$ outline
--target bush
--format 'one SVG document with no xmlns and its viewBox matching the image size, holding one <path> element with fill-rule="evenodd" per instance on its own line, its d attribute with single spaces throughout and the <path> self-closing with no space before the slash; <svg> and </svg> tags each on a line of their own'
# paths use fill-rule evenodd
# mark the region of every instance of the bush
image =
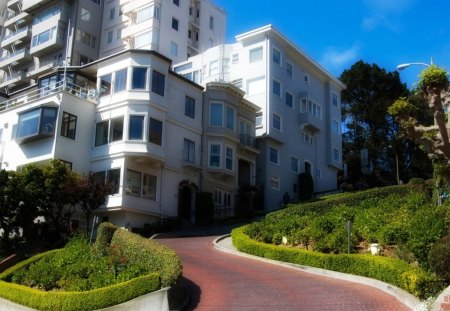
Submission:
<svg viewBox="0 0 450 311">
<path fill-rule="evenodd" d="M 97 230 L 97 235 L 96 240 L 94 244 L 94 247 L 98 252 L 103 253 L 107 252 L 107 249 L 110 245 L 113 236 L 115 232 L 118 228 L 112 224 L 107 222 L 102 222 L 99 226 Z"/>
<path fill-rule="evenodd" d="M 376 279 L 389 283 L 404 289 L 414 295 L 422 299 L 438 293 L 444 286 L 442 280 L 436 278 L 417 267 L 414 267 L 398 259 L 367 255 L 348 254 L 336 255 L 326 254 L 294 248 L 276 246 L 254 241 L 245 234 L 246 226 L 232 230 L 232 236 L 233 244 L 239 250 L 246 253 L 270 259 L 293 263 L 303 265 L 359 275 Z"/>
<path fill-rule="evenodd" d="M 408 183 L 410 185 L 420 185 L 425 183 L 425 180 L 421 178 L 411 178 Z"/>
<path fill-rule="evenodd" d="M 299 200 L 302 201 L 310 200 L 312 197 L 314 189 L 314 182 L 312 177 L 311 174 L 307 173 L 300 173 L 299 176 L 299 190 L 298 188 L 299 196 Z"/>
<path fill-rule="evenodd" d="M 436 274 L 444 279 L 449 282 L 450 280 L 450 233 L 439 240 L 432 246 L 428 255 L 428 261 L 431 268 Z"/>
<path fill-rule="evenodd" d="M 175 252 L 153 240 L 146 239 L 122 229 L 120 229 L 115 232 L 111 242 L 111 246 L 120 248 L 121 254 L 133 265 L 142 265 L 148 273 L 158 273 L 161 278 L 161 283 L 163 287 L 175 285 L 181 276 L 182 272 L 182 266 L 179 258 Z"/>
</svg>

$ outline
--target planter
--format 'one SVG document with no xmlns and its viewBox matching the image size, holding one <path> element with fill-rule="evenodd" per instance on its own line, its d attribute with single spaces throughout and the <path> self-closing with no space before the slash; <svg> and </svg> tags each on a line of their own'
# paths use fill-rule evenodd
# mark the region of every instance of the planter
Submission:
<svg viewBox="0 0 450 311">
<path fill-rule="evenodd" d="M 372 243 L 369 248 L 372 255 L 378 255 L 380 251 L 380 245 L 377 243 Z"/>
</svg>

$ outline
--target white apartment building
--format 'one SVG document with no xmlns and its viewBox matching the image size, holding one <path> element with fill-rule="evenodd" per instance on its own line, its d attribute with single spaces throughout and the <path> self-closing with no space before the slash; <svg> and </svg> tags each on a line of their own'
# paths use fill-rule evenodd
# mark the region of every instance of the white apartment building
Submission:
<svg viewBox="0 0 450 311">
<path fill-rule="evenodd" d="M 236 43 L 217 46 L 174 66 L 175 71 L 194 81 L 203 85 L 211 81 L 220 81 L 229 82 L 246 92 L 245 98 L 259 106 L 260 110 L 256 119 L 256 131 L 259 153 L 256 165 L 256 184 L 264 191 L 265 203 L 264 208 L 269 210 L 278 208 L 285 192 L 292 199 L 296 199 L 298 194 L 298 173 L 308 172 L 314 177 L 314 192 L 323 192 L 337 189 L 337 173 L 342 167 L 341 111 L 340 102 L 340 93 L 346 87 L 273 27 L 270 25 L 236 36 Z"/>
<path fill-rule="evenodd" d="M 129 0 L 114 0 L 105 2 L 103 14 L 102 35 L 100 57 L 110 55 L 126 49 L 152 49 L 170 58 L 175 62 L 183 61 L 190 57 L 198 54 L 211 47 L 225 43 L 226 21 L 226 12 L 218 7 L 210 0 L 147 0 L 143 1 Z"/>
</svg>

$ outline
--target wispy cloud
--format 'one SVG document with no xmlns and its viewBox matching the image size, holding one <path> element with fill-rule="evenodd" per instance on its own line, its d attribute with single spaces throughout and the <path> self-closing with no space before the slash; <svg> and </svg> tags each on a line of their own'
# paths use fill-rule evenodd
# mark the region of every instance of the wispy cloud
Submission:
<svg viewBox="0 0 450 311">
<path fill-rule="evenodd" d="M 340 48 L 333 46 L 328 47 L 325 51 L 320 62 L 323 66 L 334 73 L 339 74 L 347 67 L 351 64 L 360 59 L 359 53 L 361 49 L 360 43 L 355 43 L 352 47 L 345 49 Z"/>
<path fill-rule="evenodd" d="M 365 0 L 364 3 L 367 9 L 367 16 L 363 20 L 361 25 L 362 29 L 367 31 L 371 31 L 379 27 L 386 28 L 394 32 L 399 32 L 401 29 L 401 23 L 399 23 L 399 17 L 402 13 L 411 8 L 415 5 L 416 0 Z"/>
</svg>

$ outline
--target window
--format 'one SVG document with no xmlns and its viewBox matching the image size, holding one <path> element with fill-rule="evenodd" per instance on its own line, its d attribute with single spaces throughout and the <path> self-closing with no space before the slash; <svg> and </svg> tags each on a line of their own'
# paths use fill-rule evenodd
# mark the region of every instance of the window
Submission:
<svg viewBox="0 0 450 311">
<path fill-rule="evenodd" d="M 119 193 L 120 179 L 120 169 L 112 169 L 107 171 L 107 180 L 110 185 L 112 185 L 112 194 L 116 194 Z"/>
<path fill-rule="evenodd" d="M 178 45 L 176 43 L 172 42 L 171 41 L 170 48 L 170 54 L 173 56 L 177 56 L 178 54 Z"/>
<path fill-rule="evenodd" d="M 141 193 L 141 173 L 137 172 L 133 170 L 128 169 L 127 168 L 125 193 L 129 195 L 140 197 Z"/>
<path fill-rule="evenodd" d="M 310 79 L 309 75 L 305 75 L 304 78 L 305 84 L 310 85 Z"/>
<path fill-rule="evenodd" d="M 219 73 L 218 70 L 218 62 L 217 60 L 215 61 L 211 61 L 209 64 L 209 74 L 210 76 L 217 75 Z"/>
<path fill-rule="evenodd" d="M 257 113 L 256 116 L 255 123 L 255 127 L 262 127 L 263 125 L 263 117 L 262 113 Z"/>
<path fill-rule="evenodd" d="M 299 162 L 297 158 L 293 157 L 291 157 L 291 170 L 296 173 L 300 172 L 299 171 L 299 167 L 298 166 Z"/>
<path fill-rule="evenodd" d="M 111 93 L 111 86 L 112 76 L 113 75 L 110 74 L 100 77 L 100 96 L 104 96 L 112 94 Z"/>
<path fill-rule="evenodd" d="M 115 73 L 115 77 L 114 90 L 115 93 L 122 91 L 124 91 L 126 88 L 127 76 L 127 68 L 120 70 Z"/>
<path fill-rule="evenodd" d="M 305 143 L 311 144 L 313 143 L 313 139 L 311 135 L 307 133 L 302 133 L 302 138 Z"/>
<path fill-rule="evenodd" d="M 184 139 L 183 152 L 183 160 L 190 163 L 195 163 L 195 142 L 192 141 L 187 139 Z"/>
<path fill-rule="evenodd" d="M 117 28 L 116 39 L 119 40 L 122 38 L 122 32 L 124 28 L 119 28 L 118 30 Z"/>
<path fill-rule="evenodd" d="M 333 106 L 337 107 L 339 106 L 339 102 L 338 95 L 334 93 L 332 95 L 332 102 Z"/>
<path fill-rule="evenodd" d="M 214 205 L 217 207 L 231 207 L 231 193 L 229 192 L 218 189 L 215 189 L 214 194 Z"/>
<path fill-rule="evenodd" d="M 109 121 L 103 121 L 96 124 L 95 147 L 96 146 L 98 146 L 107 144 L 108 140 L 108 129 Z"/>
<path fill-rule="evenodd" d="M 281 97 L 281 86 L 280 82 L 276 81 L 278 80 L 273 80 L 272 89 L 273 87 L 273 93 L 278 96 Z"/>
<path fill-rule="evenodd" d="M 285 93 L 286 97 L 285 95 L 286 99 L 286 105 L 290 107 L 291 108 L 293 108 L 293 95 L 291 93 L 287 92 Z"/>
<path fill-rule="evenodd" d="M 271 162 L 278 165 L 279 163 L 279 157 L 278 150 L 272 147 L 270 147 L 269 150 L 269 158 L 270 162 Z"/>
<path fill-rule="evenodd" d="M 270 186 L 272 189 L 279 190 L 280 188 L 280 178 L 277 176 L 270 176 Z"/>
<path fill-rule="evenodd" d="M 239 54 L 235 53 L 236 54 L 232 54 L 232 63 L 234 64 L 239 62 Z"/>
<path fill-rule="evenodd" d="M 281 65 L 281 52 L 278 50 L 274 48 L 273 47 L 273 52 L 272 57 L 273 61 L 278 64 Z"/>
<path fill-rule="evenodd" d="M 111 43 L 113 39 L 113 31 L 109 31 L 107 34 L 107 43 Z"/>
<path fill-rule="evenodd" d="M 145 90 L 146 88 L 147 68 L 138 67 L 134 67 L 133 69 L 132 76 L 132 89 L 137 90 Z"/>
<path fill-rule="evenodd" d="M 88 22 L 90 22 L 92 19 L 92 11 L 89 10 L 85 8 L 81 8 L 81 20 Z"/>
<path fill-rule="evenodd" d="M 118 117 L 120 118 L 115 118 L 110 120 L 110 137 L 109 141 L 112 142 L 122 140 L 123 136 L 124 117 Z"/>
<path fill-rule="evenodd" d="M 99 5 L 100 5 L 101 1 L 100 3 L 100 0 L 90 0 L 93 2 Z"/>
<path fill-rule="evenodd" d="M 173 4 L 176 4 L 174 5 L 179 6 L 179 0 L 173 0 Z"/>
<path fill-rule="evenodd" d="M 24 142 L 47 137 L 53 136 L 56 122 L 57 112 L 57 108 L 51 107 L 41 107 L 39 108 L 24 112 L 19 114 L 18 126 L 16 138 L 17 142 Z"/>
<path fill-rule="evenodd" d="M 145 33 L 137 35 L 135 38 L 134 43 L 134 48 L 138 49 L 141 48 L 148 46 L 150 46 L 152 41 L 151 38 L 151 32 L 145 32 Z"/>
<path fill-rule="evenodd" d="M 287 75 L 291 78 L 293 78 L 293 65 L 291 63 L 287 62 L 286 65 Z"/>
<path fill-rule="evenodd" d="M 155 12 L 154 13 L 154 8 L 153 6 L 149 6 L 147 7 L 146 7 L 137 11 L 136 14 L 136 24 L 140 23 L 153 17 Z"/>
<path fill-rule="evenodd" d="M 333 159 L 335 162 L 339 162 L 340 164 L 340 153 L 338 149 L 334 148 L 333 151 Z"/>
<path fill-rule="evenodd" d="M 320 119 L 321 119 L 321 106 L 315 102 L 311 100 L 305 99 L 307 98 L 302 98 L 301 101 L 301 112 L 304 113 L 308 112 L 309 113 Z"/>
<path fill-rule="evenodd" d="M 35 36 L 33 36 L 32 41 L 32 45 L 30 46 L 34 47 L 41 44 L 53 39 L 55 37 L 56 33 L 56 27 L 54 27 L 41 33 Z"/>
<path fill-rule="evenodd" d="M 226 154 L 225 161 L 226 159 L 225 168 L 228 170 L 233 170 L 233 149 L 229 147 L 226 147 Z"/>
<path fill-rule="evenodd" d="M 221 146 L 220 144 L 212 144 L 210 145 L 209 160 L 209 166 L 212 167 L 220 168 L 220 164 Z"/>
<path fill-rule="evenodd" d="M 227 113 L 226 118 L 226 127 L 229 129 L 234 130 L 234 123 L 235 117 L 234 119 L 235 113 L 235 109 L 231 108 L 232 107 L 227 107 L 226 110 Z"/>
<path fill-rule="evenodd" d="M 262 60 L 263 58 L 263 49 L 262 47 L 258 47 L 258 48 L 251 49 L 249 52 L 249 59 L 250 63 L 256 62 Z"/>
<path fill-rule="evenodd" d="M 214 30 L 214 18 L 215 17 L 211 16 L 209 18 L 209 28 L 212 30 Z"/>
<path fill-rule="evenodd" d="M 66 112 L 63 112 L 61 126 L 61 133 L 60 135 L 71 139 L 75 139 L 76 131 L 77 116 L 74 115 Z"/>
<path fill-rule="evenodd" d="M 165 75 L 157 71 L 153 70 L 152 75 L 152 92 L 153 92 L 162 96 L 164 96 L 165 79 Z"/>
<path fill-rule="evenodd" d="M 173 18 L 172 19 L 172 29 L 176 30 L 177 31 L 178 31 L 179 23 L 177 19 Z"/>
<path fill-rule="evenodd" d="M 339 127 L 339 122 L 335 120 L 332 120 L 332 132 L 336 134 L 340 134 Z"/>
<path fill-rule="evenodd" d="M 273 112 L 272 119 L 272 127 L 277 130 L 280 131 L 282 130 L 281 118 L 282 117 Z"/>
<path fill-rule="evenodd" d="M 223 104 L 219 103 L 211 103 L 210 108 L 210 125 L 213 126 L 222 127 L 223 125 L 223 117 L 222 119 L 223 113 Z"/>
<path fill-rule="evenodd" d="M 149 142 L 159 145 L 162 145 L 162 136 L 163 124 L 161 121 L 151 118 L 150 117 L 149 136 Z"/>
<path fill-rule="evenodd" d="M 109 17 L 110 20 L 113 20 L 115 16 L 115 8 L 111 8 L 110 10 Z"/>
<path fill-rule="evenodd" d="M 185 96 L 185 115 L 191 118 L 195 118 L 195 99 L 192 98 L 188 96 Z"/>
<path fill-rule="evenodd" d="M 156 198 L 157 178 L 158 177 L 151 175 L 143 173 L 142 196 L 142 198 L 147 199 L 154 200 L 155 202 Z"/>
<path fill-rule="evenodd" d="M 143 128 L 144 116 L 138 115 L 132 115 L 131 117 L 130 115 L 129 126 L 129 140 L 142 140 L 143 138 Z"/>
</svg>

